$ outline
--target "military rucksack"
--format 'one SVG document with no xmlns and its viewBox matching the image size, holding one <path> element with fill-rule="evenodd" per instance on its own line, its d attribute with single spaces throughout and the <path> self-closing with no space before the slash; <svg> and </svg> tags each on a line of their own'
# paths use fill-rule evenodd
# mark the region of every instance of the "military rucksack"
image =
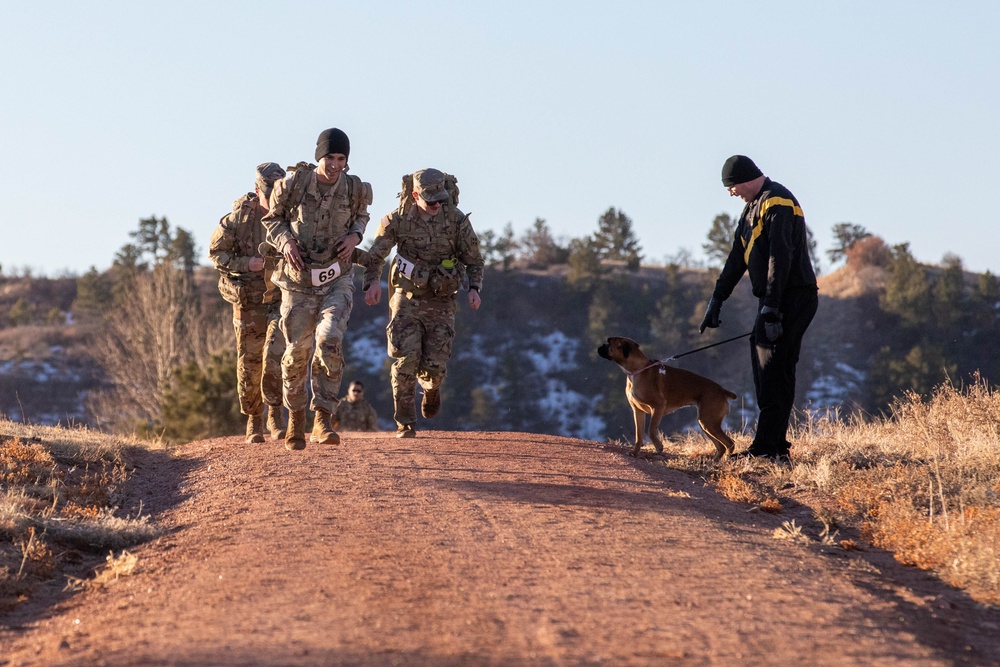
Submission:
<svg viewBox="0 0 1000 667">
<path fill-rule="evenodd" d="M 409 211 L 413 204 L 413 173 L 402 176 L 401 192 L 397 195 L 400 200 L 399 206 L 397 210 L 400 214 L 404 214 Z M 459 189 L 457 185 L 457 178 L 453 175 L 445 173 L 445 189 L 449 196 L 449 200 L 443 203 L 453 206 L 457 206 L 459 199 Z"/>
<path fill-rule="evenodd" d="M 316 170 L 317 165 L 305 161 L 301 161 L 295 165 L 287 168 L 287 172 L 291 175 L 291 180 L 288 207 L 289 213 L 301 204 L 310 180 L 307 176 Z M 357 216 L 363 207 L 372 203 L 373 196 L 370 185 L 363 182 L 360 177 L 344 173 L 347 179 L 348 196 L 351 202 L 351 208 L 352 218 Z"/>
</svg>

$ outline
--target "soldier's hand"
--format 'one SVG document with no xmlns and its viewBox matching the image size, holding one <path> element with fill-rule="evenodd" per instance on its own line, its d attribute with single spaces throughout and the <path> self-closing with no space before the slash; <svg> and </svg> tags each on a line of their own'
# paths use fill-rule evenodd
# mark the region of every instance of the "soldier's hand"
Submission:
<svg viewBox="0 0 1000 667">
<path fill-rule="evenodd" d="M 283 247 L 282 252 L 284 259 L 290 263 L 293 268 L 300 271 L 305 268 L 298 245 L 295 241 L 289 241 Z"/>
<path fill-rule="evenodd" d="M 468 301 L 469 307 L 473 310 L 478 310 L 481 304 L 481 298 L 478 290 L 470 289 L 468 292 Z"/>
<path fill-rule="evenodd" d="M 365 303 L 368 305 L 375 305 L 380 302 L 381 294 L 381 287 L 379 282 L 373 282 L 365 292 Z"/>
<path fill-rule="evenodd" d="M 249 259 L 248 267 L 251 272 L 259 272 L 263 271 L 264 265 L 264 261 L 262 257 L 255 256 Z"/>
<path fill-rule="evenodd" d="M 359 236 L 354 232 L 349 232 L 336 241 L 335 250 L 337 251 L 339 260 L 344 263 L 351 263 L 352 256 L 354 249 L 360 242 Z"/>
</svg>

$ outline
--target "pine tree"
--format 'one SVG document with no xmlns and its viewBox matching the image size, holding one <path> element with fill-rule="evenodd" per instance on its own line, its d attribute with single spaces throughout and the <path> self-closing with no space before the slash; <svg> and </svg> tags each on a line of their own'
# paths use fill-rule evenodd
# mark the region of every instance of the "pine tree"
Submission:
<svg viewBox="0 0 1000 667">
<path fill-rule="evenodd" d="M 641 247 L 634 231 L 631 219 L 622 211 L 611 207 L 599 218 L 597 231 L 593 237 L 593 242 L 600 259 L 624 262 L 627 268 L 633 272 L 639 269 L 642 258 Z"/>
<path fill-rule="evenodd" d="M 701 246 L 711 266 L 722 267 L 725 263 L 731 251 L 734 241 L 736 225 L 736 221 L 724 212 L 715 217 L 709 230 L 706 243 Z"/>
<path fill-rule="evenodd" d="M 842 222 L 834 225 L 832 229 L 834 240 L 834 245 L 831 249 L 827 251 L 827 256 L 831 263 L 835 263 L 841 259 L 846 257 L 848 252 L 852 247 L 857 242 L 872 236 L 863 226 L 852 223 Z"/>
<path fill-rule="evenodd" d="M 568 251 L 556 242 L 546 221 L 541 218 L 536 218 L 531 228 L 526 231 L 517 245 L 521 252 L 521 256 L 531 268 L 543 269 L 555 264 L 565 263 L 568 256 Z"/>
</svg>

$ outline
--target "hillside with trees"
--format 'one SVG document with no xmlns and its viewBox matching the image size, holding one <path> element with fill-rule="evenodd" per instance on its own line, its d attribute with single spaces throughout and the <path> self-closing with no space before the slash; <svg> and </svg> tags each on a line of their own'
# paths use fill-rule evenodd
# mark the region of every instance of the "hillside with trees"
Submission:
<svg viewBox="0 0 1000 667">
<path fill-rule="evenodd" d="M 756 306 L 745 279 L 722 310 L 722 328 L 698 335 L 697 326 L 731 242 L 735 222 L 723 213 L 709 224 L 703 249 L 709 266 L 694 264 L 681 253 L 664 266 L 648 265 L 629 216 L 612 207 L 599 217 L 593 233 L 568 240 L 555 238 L 542 218 L 518 237 L 511 227 L 480 232 L 487 263 L 482 309 L 472 313 L 460 298 L 455 347 L 443 393 L 444 408 L 432 425 L 440 429 L 515 430 L 602 439 L 627 437 L 632 429 L 621 370 L 596 356 L 595 349 L 610 334 L 637 339 L 650 357 L 664 359 L 750 331 Z M 215 269 L 199 265 L 191 234 L 153 216 L 141 221 L 108 270 L 55 279 L 25 275 L 0 277 L 0 413 L 38 423 L 77 422 L 119 432 L 159 435 L 172 442 L 242 431 L 236 396 L 234 343 L 228 307 L 217 294 Z M 990 344 L 1000 333 L 1000 285 L 994 275 L 970 275 L 953 255 L 933 267 L 916 261 L 906 244 L 891 247 L 860 226 L 842 222 L 834 227 L 835 246 L 825 253 L 836 270 L 820 278 L 821 308 L 806 338 L 798 375 L 798 404 L 806 413 L 877 414 L 906 391 L 926 396 L 941 381 L 963 384 L 978 373 L 988 383 L 1000 375 Z M 345 344 L 345 380 L 363 380 L 385 428 L 391 428 L 391 402 L 385 346 L 386 304 L 368 308 L 357 296 Z M 756 413 L 745 338 L 670 362 L 712 378 L 738 394 L 726 428 L 739 431 L 749 427 Z M 666 433 L 692 428 L 694 410 L 682 410 L 663 421 Z"/>
</svg>

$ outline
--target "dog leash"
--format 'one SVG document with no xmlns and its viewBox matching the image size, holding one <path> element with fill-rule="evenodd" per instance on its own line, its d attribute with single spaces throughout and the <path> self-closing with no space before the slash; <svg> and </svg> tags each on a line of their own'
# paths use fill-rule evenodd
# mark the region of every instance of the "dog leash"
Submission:
<svg viewBox="0 0 1000 667">
<path fill-rule="evenodd" d="M 754 332 L 753 331 L 731 338 L 712 344 L 701 347 L 679 354 L 669 357 L 664 361 L 671 361 L 690 354 L 701 351 L 727 343 L 750 336 Z"/>
</svg>

